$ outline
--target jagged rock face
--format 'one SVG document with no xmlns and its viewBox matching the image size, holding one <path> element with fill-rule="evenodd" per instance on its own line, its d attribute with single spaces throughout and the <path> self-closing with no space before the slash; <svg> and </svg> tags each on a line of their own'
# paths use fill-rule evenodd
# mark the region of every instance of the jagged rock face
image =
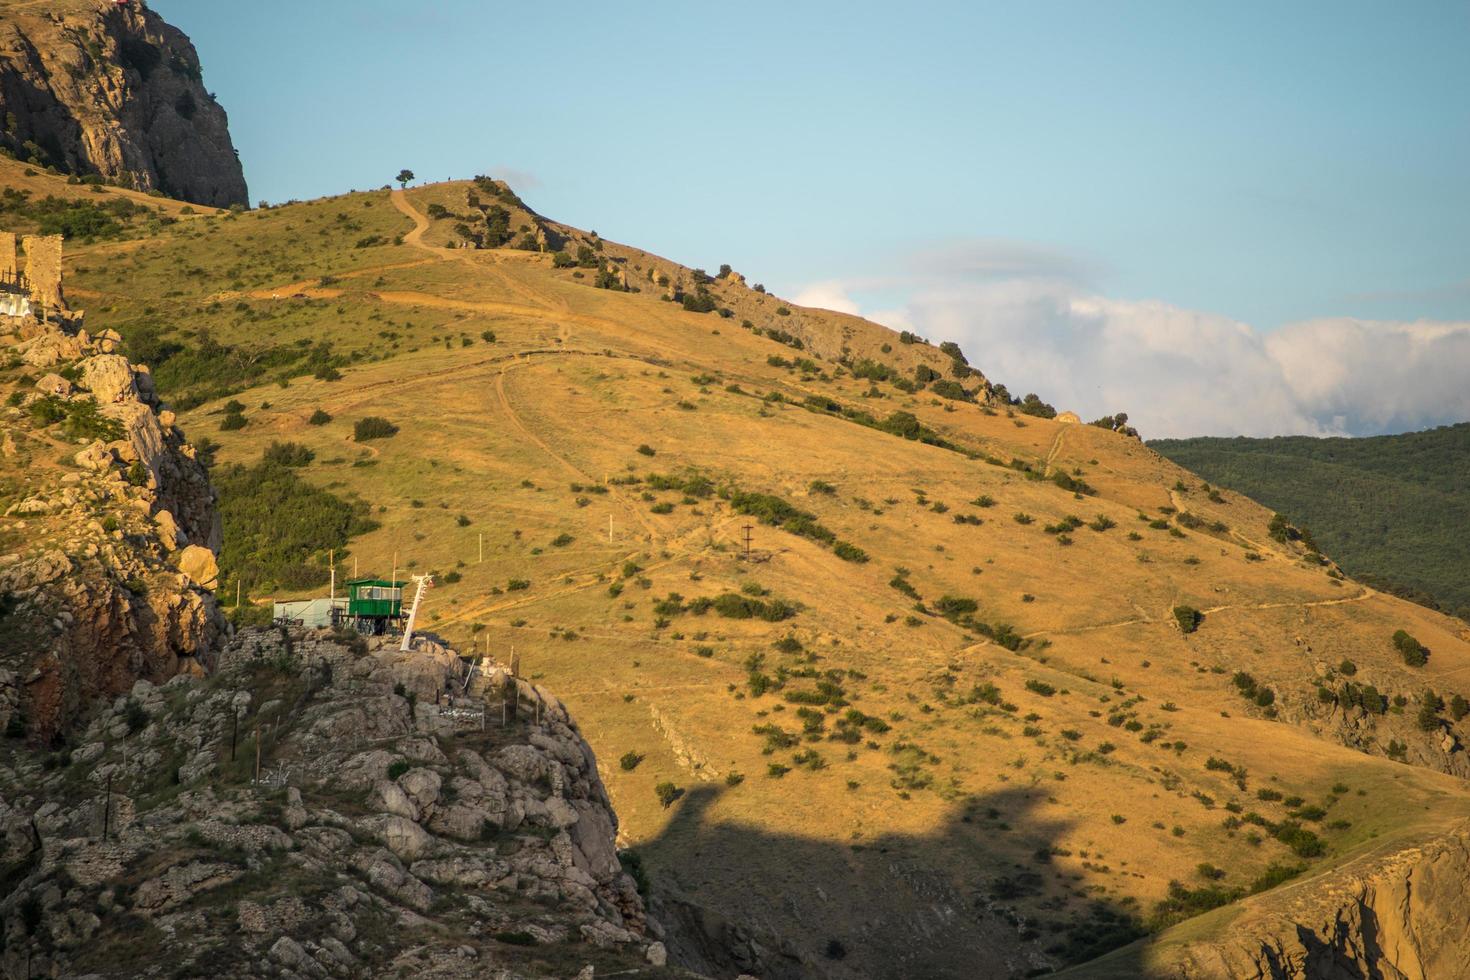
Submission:
<svg viewBox="0 0 1470 980">
<path fill-rule="evenodd" d="M 139 189 L 212 206 L 248 203 L 248 193 L 242 169 L 229 135 L 226 113 L 204 87 L 197 53 L 188 38 L 141 4 L 98 3 L 57 14 L 50 5 L 28 8 L 0 7 L 0 138 L 21 159 L 37 158 L 40 162 L 76 174 L 97 174 Z"/>
<path fill-rule="evenodd" d="M 182 672 L 200 672 L 228 629 L 211 592 L 221 534 L 214 493 L 205 470 L 167 412 L 161 413 L 147 373 L 114 353 L 116 337 L 33 325 L 27 338 L 11 350 L 25 365 L 50 371 L 28 390 L 23 382 L 3 409 L 7 456 L 20 476 L 0 526 L 11 544 L 0 551 L 0 723 L 46 743 L 63 733 L 94 699 L 128 691 L 139 678 L 161 683 Z M 104 437 L 77 437 L 78 419 Z M 66 415 L 65 422 L 46 424 L 47 413 Z"/>
<path fill-rule="evenodd" d="M 129 694 L 100 705 L 63 755 L 47 757 L 0 742 L 0 843 L 9 891 L 0 897 L 0 973 L 21 972 L 30 954 L 32 975 L 426 976 L 571 977 L 580 970 L 662 977 L 666 951 L 614 846 L 617 824 L 590 749 L 560 704 L 522 683 L 517 690 L 521 712 L 470 717 L 486 703 L 475 697 L 450 705 L 464 667 L 454 652 L 429 644 L 404 655 L 392 643 L 343 645 L 330 634 L 258 630 L 240 632 L 220 655 L 217 673 L 206 679 L 181 676 L 159 687 L 141 681 Z M 489 692 L 497 710 L 504 690 Z"/>
<path fill-rule="evenodd" d="M 1264 896 L 1231 922 L 1222 937 L 1188 946 L 1176 962 L 1146 971 L 1149 976 L 1179 978 L 1284 978 L 1288 980 L 1345 980 L 1367 976 L 1408 980 L 1462 976 L 1470 959 L 1470 933 L 1465 928 L 1463 911 L 1470 896 L 1470 827 L 1461 826 L 1449 833 L 1374 861 L 1366 859 L 1335 872 L 1309 890 L 1283 889 L 1283 893 Z"/>
</svg>

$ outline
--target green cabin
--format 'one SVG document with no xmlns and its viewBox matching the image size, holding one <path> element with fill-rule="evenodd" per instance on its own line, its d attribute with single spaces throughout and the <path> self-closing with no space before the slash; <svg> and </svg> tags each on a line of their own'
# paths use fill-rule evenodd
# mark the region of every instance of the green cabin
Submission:
<svg viewBox="0 0 1470 980">
<path fill-rule="evenodd" d="M 401 617 L 403 590 L 407 583 L 373 578 L 362 578 L 348 581 L 345 586 L 348 594 L 348 617 L 354 619 L 395 619 Z"/>
</svg>

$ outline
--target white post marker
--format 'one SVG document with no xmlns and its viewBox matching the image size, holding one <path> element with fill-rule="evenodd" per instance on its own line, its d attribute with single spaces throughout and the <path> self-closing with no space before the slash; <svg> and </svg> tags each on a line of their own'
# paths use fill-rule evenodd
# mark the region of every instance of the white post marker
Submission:
<svg viewBox="0 0 1470 980">
<path fill-rule="evenodd" d="M 426 591 L 433 586 L 432 575 L 413 575 L 413 579 L 418 584 L 415 596 L 409 611 L 400 649 L 401 653 L 411 651 L 411 646 L 416 617 Z"/>
</svg>

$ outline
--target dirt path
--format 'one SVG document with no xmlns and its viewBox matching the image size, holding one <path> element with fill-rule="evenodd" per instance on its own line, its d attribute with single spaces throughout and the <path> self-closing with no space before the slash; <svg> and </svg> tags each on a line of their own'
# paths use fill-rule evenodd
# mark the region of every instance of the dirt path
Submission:
<svg viewBox="0 0 1470 980">
<path fill-rule="evenodd" d="M 423 234 L 430 228 L 430 222 L 427 216 L 416 210 L 408 200 L 404 190 L 390 191 L 390 199 L 395 208 L 411 220 L 415 226 L 413 230 L 404 235 L 404 244 L 435 253 L 443 251 L 422 243 Z"/>
<path fill-rule="evenodd" d="M 1207 615 L 1236 610 L 1260 610 L 1333 606 L 1365 601 L 1378 593 L 1363 586 L 1364 591 L 1356 595 L 1342 598 L 1293 602 L 1241 604 L 1229 604 L 1206 608 L 1199 610 L 1202 614 Z M 1163 619 L 1148 616 L 1140 610 L 1140 615 L 1133 618 L 1088 625 L 1037 630 L 1023 635 L 1024 639 L 1033 639 L 1046 636 L 1071 635 L 1136 625 L 1156 624 L 1169 621 L 1170 614 L 1167 610 Z"/>
<path fill-rule="evenodd" d="M 1265 603 L 1238 605 L 1223 605 L 1199 610 L 1204 614 L 1210 614 L 1237 609 L 1258 610 L 1285 608 L 1304 608 L 1340 605 L 1364 601 L 1378 594 L 1375 591 L 1363 586 L 1364 591 L 1356 595 L 1342 598 L 1299 602 Z"/>
<path fill-rule="evenodd" d="M 495 390 L 502 411 L 514 427 L 529 441 L 539 448 L 581 482 L 595 484 L 601 482 L 594 476 L 586 473 L 565 457 L 553 450 L 550 445 L 532 431 L 515 411 L 506 393 L 505 382 L 508 371 L 521 365 L 525 362 L 515 362 L 503 366 L 496 379 Z M 628 514 L 648 532 L 651 541 L 657 541 L 660 536 L 658 530 L 640 508 L 636 508 L 619 486 L 609 486 L 610 495 L 618 500 Z"/>
<path fill-rule="evenodd" d="M 479 250 L 453 249 L 425 244 L 422 238 L 431 226 L 430 218 L 416 209 L 403 190 L 389 192 L 394 207 L 413 221 L 415 228 L 404 236 L 404 244 L 430 253 L 443 260 L 461 261 L 494 278 L 506 289 L 521 296 L 537 307 L 570 315 L 570 306 L 565 302 L 529 287 L 494 267 L 498 260 L 492 258 L 490 263 L 480 262 L 477 257 L 491 253 Z M 560 323 L 559 335 L 563 343 L 570 339 L 570 327 L 565 323 Z"/>
<path fill-rule="evenodd" d="M 1045 459 L 1043 475 L 1047 477 L 1051 476 L 1054 461 L 1061 451 L 1063 440 L 1066 430 L 1065 425 L 1059 428 Z"/>
</svg>

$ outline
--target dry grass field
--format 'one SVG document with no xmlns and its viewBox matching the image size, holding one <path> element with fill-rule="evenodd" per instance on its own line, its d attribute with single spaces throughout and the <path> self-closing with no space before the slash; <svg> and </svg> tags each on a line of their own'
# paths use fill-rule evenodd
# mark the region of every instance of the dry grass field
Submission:
<svg viewBox="0 0 1470 980">
<path fill-rule="evenodd" d="M 509 207 L 512 234 L 539 227 L 569 251 L 596 242 L 597 268 L 555 268 L 550 250 L 448 248 L 473 185 L 376 191 L 172 223 L 147 240 L 70 248 L 68 292 L 93 328 L 230 346 L 244 378 L 177 378 L 189 436 L 218 443 L 217 465 L 255 462 L 272 442 L 299 442 L 316 455 L 301 474 L 316 486 L 367 502 L 378 529 L 354 540 L 338 572 L 436 572 L 424 624 L 460 648 L 510 660 L 567 702 L 597 752 L 629 846 L 641 854 L 659 895 L 700 905 L 789 941 L 838 976 L 1004 976 L 1084 960 L 1199 909 L 1197 895 L 1160 911 L 1174 881 L 1189 891 L 1250 887 L 1273 867 L 1296 888 L 1366 850 L 1432 833 L 1470 814 L 1461 771 L 1464 724 L 1443 714 L 1432 733 L 1415 723 L 1423 693 L 1470 691 L 1470 646 L 1464 624 L 1362 587 L 1267 532 L 1271 514 L 1238 495 L 1215 492 L 1130 437 L 855 377 L 850 363 L 871 357 L 910 377 L 918 364 L 944 370 L 949 357 L 849 316 L 797 308 L 726 277 L 707 286 L 728 317 L 662 301 L 659 274 L 693 284 L 691 269 Z M 319 376 L 249 370 L 250 359 L 327 344 L 338 369 Z M 1348 678 L 1405 701 L 1373 716 L 1322 701 Z M 841 413 L 909 413 L 944 446 L 905 438 Z M 752 494 L 772 495 L 811 517 L 780 528 L 751 514 Z M 1403 628 L 1432 652 L 1425 667 L 1408 667 L 1390 641 Z M 359 443 L 353 424 L 370 415 L 391 420 L 398 434 Z M 594 279 L 610 265 L 640 292 L 595 288 Z M 1242 695 L 1239 672 L 1275 696 L 1269 706 Z M 1203 614 L 1195 632 L 1181 632 L 1174 610 L 1185 605 Z M 222 430 L 227 400 L 243 403 L 244 427 Z M 866 557 L 797 532 L 814 524 Z M 802 350 L 760 333 L 768 329 L 801 339 Z"/>
</svg>

